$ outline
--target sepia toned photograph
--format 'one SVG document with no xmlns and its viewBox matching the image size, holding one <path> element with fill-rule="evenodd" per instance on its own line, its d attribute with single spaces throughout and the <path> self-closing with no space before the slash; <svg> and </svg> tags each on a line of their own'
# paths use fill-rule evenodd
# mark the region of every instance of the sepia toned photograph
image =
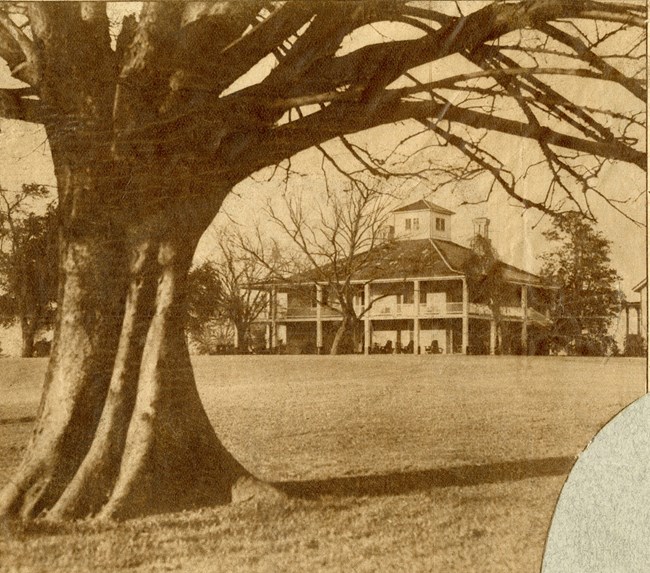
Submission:
<svg viewBox="0 0 650 573">
<path fill-rule="evenodd" d="M 45 0 L 32 2 L 0 1 L 0 572 L 446 572 L 641 573 L 650 570 L 650 405 L 648 375 L 647 3 L 642 0 L 243 0 L 124 2 Z"/>
</svg>

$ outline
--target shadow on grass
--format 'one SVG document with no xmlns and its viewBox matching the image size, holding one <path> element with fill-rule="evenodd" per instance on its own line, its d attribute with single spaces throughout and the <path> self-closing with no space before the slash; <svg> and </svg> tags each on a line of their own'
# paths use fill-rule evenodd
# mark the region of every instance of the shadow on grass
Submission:
<svg viewBox="0 0 650 573">
<path fill-rule="evenodd" d="M 0 425 L 7 425 L 24 423 L 28 423 L 35 422 L 36 418 L 35 416 L 24 416 L 17 418 L 0 418 Z"/>
<path fill-rule="evenodd" d="M 577 458 L 573 457 L 550 457 L 541 459 L 510 461 L 407 472 L 314 480 L 274 482 L 272 485 L 291 497 L 311 499 L 323 496 L 345 497 L 394 495 L 452 486 L 469 486 L 514 481 L 530 478 L 567 475 L 570 471 Z"/>
</svg>

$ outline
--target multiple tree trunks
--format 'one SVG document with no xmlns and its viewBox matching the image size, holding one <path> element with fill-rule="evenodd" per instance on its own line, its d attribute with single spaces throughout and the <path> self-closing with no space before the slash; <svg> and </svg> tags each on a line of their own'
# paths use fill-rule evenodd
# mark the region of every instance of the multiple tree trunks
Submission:
<svg viewBox="0 0 650 573">
<path fill-rule="evenodd" d="M 52 519 L 90 516 L 125 517 L 153 512 L 174 510 L 230 501 L 232 484 L 247 473 L 220 444 L 202 406 L 195 385 L 183 328 L 186 279 L 196 244 L 221 200 L 169 200 L 165 208 L 154 209 L 150 217 L 133 217 L 133 203 L 109 210 L 105 203 L 65 212 L 61 236 L 59 307 L 53 347 L 37 424 L 26 456 L 16 476 L 0 495 L 0 515 L 27 518 L 44 515 Z M 83 193 L 88 194 L 92 184 L 89 166 L 79 174 L 66 167 L 59 183 L 74 204 L 81 180 Z M 99 179 L 94 188 L 99 192 L 105 185 Z"/>
</svg>

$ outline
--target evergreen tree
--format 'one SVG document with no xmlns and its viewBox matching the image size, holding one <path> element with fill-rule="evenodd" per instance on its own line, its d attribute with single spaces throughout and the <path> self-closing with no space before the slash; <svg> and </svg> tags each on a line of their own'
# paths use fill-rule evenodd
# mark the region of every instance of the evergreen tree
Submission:
<svg viewBox="0 0 650 573">
<path fill-rule="evenodd" d="M 554 216 L 553 228 L 544 233 L 544 237 L 558 245 L 542 256 L 544 263 L 541 273 L 543 277 L 557 285 L 559 290 L 553 312 L 557 324 L 564 324 L 572 335 L 584 335 L 604 343 L 613 318 L 619 313 L 621 301 L 618 285 L 620 278 L 616 270 L 611 267 L 610 254 L 610 242 L 587 220 L 578 213 L 573 212 Z"/>
</svg>

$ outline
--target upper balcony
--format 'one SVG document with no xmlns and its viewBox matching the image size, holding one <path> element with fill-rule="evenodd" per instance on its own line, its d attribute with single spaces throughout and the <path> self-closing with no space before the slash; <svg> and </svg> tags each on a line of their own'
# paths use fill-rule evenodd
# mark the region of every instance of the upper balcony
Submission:
<svg viewBox="0 0 650 573">
<path fill-rule="evenodd" d="M 369 313 L 370 319 L 383 319 L 387 320 L 404 319 L 412 319 L 416 317 L 415 304 L 399 304 L 387 299 L 376 301 Z M 432 318 L 461 318 L 463 314 L 463 302 L 448 302 L 433 304 L 421 303 L 419 310 L 419 318 L 423 319 Z M 276 319 L 281 320 L 317 320 L 317 308 L 309 306 L 302 307 L 296 306 L 290 307 L 279 305 L 276 310 Z M 469 303 L 468 308 L 469 317 L 481 317 L 488 318 L 492 316 L 492 312 L 487 304 Z M 505 306 L 500 309 L 502 317 L 506 319 L 523 319 L 523 309 L 519 306 Z M 339 318 L 341 314 L 336 305 L 321 308 L 321 318 L 325 320 Z M 548 323 L 548 319 L 544 313 L 530 307 L 527 310 L 528 320 L 533 322 Z M 258 320 L 269 320 L 268 311 L 259 315 Z M 363 307 L 356 304 L 355 309 L 358 315 L 362 313 Z"/>
<path fill-rule="evenodd" d="M 383 318 L 387 319 L 400 318 L 414 318 L 416 314 L 414 304 L 399 304 L 388 301 L 377 301 L 370 312 L 371 318 Z M 448 302 L 435 304 L 420 303 L 419 318 L 431 318 L 462 317 L 463 311 L 463 302 Z M 492 312 L 488 304 L 468 303 L 468 315 L 476 317 L 492 317 Z M 504 306 L 499 309 L 503 318 L 523 319 L 523 310 L 521 306 Z M 529 320 L 547 321 L 546 316 L 541 312 L 528 306 L 527 312 Z"/>
<path fill-rule="evenodd" d="M 415 304 L 401 304 L 388 300 L 380 300 L 375 302 L 370 311 L 371 318 L 414 318 L 416 315 Z M 463 306 L 462 302 L 451 302 L 434 304 L 421 303 L 419 310 L 419 317 L 424 318 L 453 315 L 461 316 L 463 311 Z"/>
</svg>

